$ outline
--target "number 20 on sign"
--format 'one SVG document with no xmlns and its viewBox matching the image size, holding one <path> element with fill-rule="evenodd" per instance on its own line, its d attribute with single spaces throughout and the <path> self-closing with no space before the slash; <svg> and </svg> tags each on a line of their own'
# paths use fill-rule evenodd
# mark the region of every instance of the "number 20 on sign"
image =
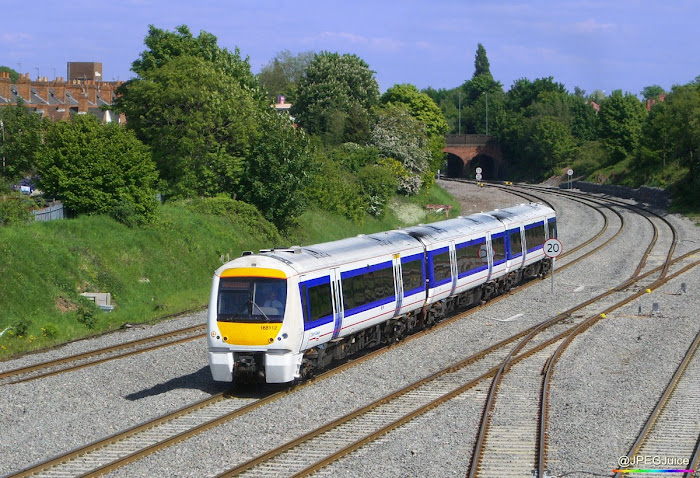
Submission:
<svg viewBox="0 0 700 478">
<path fill-rule="evenodd" d="M 552 266 L 551 271 L 552 277 L 551 288 L 551 292 L 553 295 L 554 281 L 554 267 L 556 258 L 562 253 L 563 249 L 561 241 L 555 238 L 553 238 L 545 241 L 543 245 L 543 251 L 546 256 L 552 258 Z"/>
</svg>

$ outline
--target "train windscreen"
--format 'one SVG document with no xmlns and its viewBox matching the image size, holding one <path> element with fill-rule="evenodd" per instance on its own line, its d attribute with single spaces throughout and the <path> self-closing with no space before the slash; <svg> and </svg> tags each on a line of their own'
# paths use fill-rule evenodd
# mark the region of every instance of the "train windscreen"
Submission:
<svg viewBox="0 0 700 478">
<path fill-rule="evenodd" d="M 220 278 L 218 295 L 217 314 L 217 320 L 227 322 L 259 323 L 270 322 L 282 322 L 286 305 L 287 285 L 285 279 L 249 277 Z"/>
</svg>

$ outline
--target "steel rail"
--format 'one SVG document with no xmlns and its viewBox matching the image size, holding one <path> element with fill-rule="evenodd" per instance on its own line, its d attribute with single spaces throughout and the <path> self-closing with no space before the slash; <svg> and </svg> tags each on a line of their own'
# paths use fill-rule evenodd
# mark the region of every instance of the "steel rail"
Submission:
<svg viewBox="0 0 700 478">
<path fill-rule="evenodd" d="M 640 432 L 637 439 L 632 446 L 627 456 L 631 457 L 636 455 L 649 434 L 651 429 L 656 422 L 661 412 L 664 408 L 671 395 L 676 388 L 685 370 L 700 346 L 700 333 L 699 331 L 694 340 L 689 347 L 683 359 L 666 387 L 664 392 L 654 408 Z M 622 472 L 617 472 L 613 477 L 619 478 L 627 473 Z M 695 456 L 690 458 L 693 462 L 697 461 L 697 448 L 696 446 Z M 693 264 L 697 265 L 699 261 Z"/>
<path fill-rule="evenodd" d="M 478 472 L 485 448 L 486 440 L 492 415 L 497 393 L 503 377 L 509 368 L 512 357 L 516 355 L 539 331 L 535 329 L 514 348 L 509 355 L 505 357 L 498 371 L 492 381 L 482 415 L 479 430 L 472 454 L 469 470 L 467 476 L 470 478 L 474 478 Z M 630 278 L 624 284 L 628 284 L 635 281 L 639 274 L 648 256 L 643 255 L 638 267 Z M 655 233 L 650 245 L 647 249 L 648 253 L 652 249 L 659 235 Z M 604 294 L 597 297 L 598 300 L 619 290 L 615 288 Z M 621 221 L 620 233 L 624 227 L 624 221 L 622 215 L 613 210 L 617 214 Z M 655 225 L 653 230 L 656 232 Z"/>
<path fill-rule="evenodd" d="M 509 361 L 513 355 L 531 339 L 533 335 L 529 335 L 506 357 L 498 372 L 494 377 L 485 406 L 479 431 L 472 455 L 468 477 L 473 478 L 478 471 L 483 452 L 497 392 L 502 378 L 509 366 Z M 546 373 L 541 390 L 541 404 L 539 412 L 538 427 L 539 431 L 536 449 L 537 453 L 536 459 L 538 476 L 544 476 L 544 470 L 546 442 L 546 425 L 548 413 L 547 401 L 549 386 Z M 643 268 L 650 253 L 658 239 L 658 227 L 643 213 L 647 211 L 640 208 L 634 208 L 623 205 L 629 209 L 646 218 L 653 228 L 654 235 L 640 261 L 632 277 L 613 290 L 621 291 L 634 282 Z M 546 364 L 547 369 L 551 370 L 562 352 L 574 338 L 595 323 L 599 318 L 594 317 L 579 325 L 572 333 L 560 346 L 555 353 Z M 672 233 L 673 240 L 662 269 L 660 277 L 651 287 L 661 282 L 668 270 L 677 240 L 677 233 L 674 226 L 662 217 Z"/>
<path fill-rule="evenodd" d="M 547 424 L 549 401 L 549 392 L 554 371 L 556 364 L 563 353 L 573 340 L 577 336 L 584 332 L 604 317 L 601 315 L 593 317 L 578 325 L 572 335 L 563 341 L 546 363 L 546 367 L 543 376 L 540 401 L 540 420 L 538 438 L 537 476 L 543 477 L 545 472 L 547 441 Z M 655 289 L 661 285 L 684 273 L 700 264 L 700 261 L 696 261 L 687 265 L 672 275 L 657 279 L 651 286 Z M 642 290 L 624 301 L 624 305 L 645 294 L 647 290 Z M 677 258 L 677 262 L 687 257 L 700 251 L 700 248 Z M 606 310 L 601 314 L 607 314 L 613 310 Z"/>
<path fill-rule="evenodd" d="M 609 198 L 599 198 L 595 196 L 588 195 L 588 197 L 594 197 L 597 199 L 603 199 L 608 202 L 633 210 L 641 211 L 645 214 L 651 214 L 666 224 L 672 232 L 673 237 L 670 249 L 671 249 L 670 255 L 674 254 L 678 239 L 677 229 L 672 225 L 668 219 L 652 210 L 624 202 L 625 201 Z M 560 190 L 559 189 L 557 194 L 568 197 L 581 197 L 573 193 Z M 544 189 L 544 188 L 536 186 L 524 186 L 526 187 L 540 191 Z M 662 278 L 668 272 L 666 271 L 662 272 Z"/>
</svg>

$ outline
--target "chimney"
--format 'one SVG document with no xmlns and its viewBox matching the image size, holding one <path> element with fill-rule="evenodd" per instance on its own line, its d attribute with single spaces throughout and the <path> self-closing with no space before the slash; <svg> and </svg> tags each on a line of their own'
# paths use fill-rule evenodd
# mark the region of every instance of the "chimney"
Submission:
<svg viewBox="0 0 700 478">
<path fill-rule="evenodd" d="M 80 93 L 77 98 L 78 100 L 78 112 L 79 114 L 83 113 L 87 113 L 88 109 L 88 98 L 86 94 Z"/>
<path fill-rule="evenodd" d="M 62 103 L 65 103 L 65 99 L 66 85 L 62 77 L 58 77 L 60 78 L 55 79 L 53 83 L 54 97 Z"/>
<path fill-rule="evenodd" d="M 10 88 L 11 82 L 9 72 L 0 72 L 0 96 L 1 96 L 9 101 L 10 96 L 11 92 Z"/>
<path fill-rule="evenodd" d="M 48 102 L 50 97 L 49 92 L 49 83 L 45 77 L 41 79 L 34 82 L 34 86 L 36 90 L 37 95 L 42 99 Z"/>
<path fill-rule="evenodd" d="M 73 99 L 79 100 L 79 99 L 82 94 L 82 90 L 81 86 L 77 80 L 71 80 L 67 85 L 67 92 L 69 92 L 71 97 L 75 98 Z"/>
<path fill-rule="evenodd" d="M 100 89 L 100 96 L 103 101 L 111 105 L 112 103 L 113 90 L 112 85 L 106 82 L 104 82 L 102 87 Z"/>
<path fill-rule="evenodd" d="M 86 86 L 89 101 L 95 105 L 97 101 L 96 97 L 97 93 L 97 86 L 96 86 L 94 81 L 90 80 L 89 80 Z"/>
<path fill-rule="evenodd" d="M 17 88 L 19 96 L 21 96 L 26 103 L 29 103 L 31 99 L 31 85 L 29 76 L 29 72 L 25 74 L 20 74 L 18 81 Z"/>
</svg>

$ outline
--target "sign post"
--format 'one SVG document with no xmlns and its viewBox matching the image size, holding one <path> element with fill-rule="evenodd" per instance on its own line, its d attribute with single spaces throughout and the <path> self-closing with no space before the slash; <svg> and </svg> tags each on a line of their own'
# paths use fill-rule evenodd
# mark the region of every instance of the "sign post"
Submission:
<svg viewBox="0 0 700 478">
<path fill-rule="evenodd" d="M 568 169 L 567 173 L 568 177 L 569 185 L 569 189 L 572 189 L 572 183 L 573 169 Z"/>
<path fill-rule="evenodd" d="M 552 259 L 551 278 L 552 276 L 551 287 L 551 292 L 553 295 L 554 281 L 554 276 L 555 262 L 556 258 L 562 253 L 563 249 L 560 239 L 553 238 L 545 241 L 543 245 L 543 251 L 546 256 Z"/>
</svg>

